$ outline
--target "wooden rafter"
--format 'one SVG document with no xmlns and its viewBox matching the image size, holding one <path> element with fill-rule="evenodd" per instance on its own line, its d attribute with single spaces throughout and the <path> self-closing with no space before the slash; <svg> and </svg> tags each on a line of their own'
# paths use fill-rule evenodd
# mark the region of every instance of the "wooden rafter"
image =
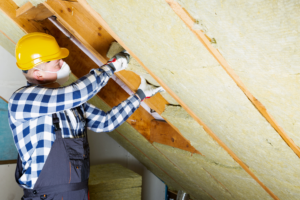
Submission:
<svg viewBox="0 0 300 200">
<path fill-rule="evenodd" d="M 92 9 L 88 3 L 84 0 L 78 0 L 78 3 L 84 8 L 89 11 L 98 22 L 102 24 L 102 25 L 119 44 L 128 51 L 151 76 L 176 100 L 191 116 L 194 120 L 198 122 L 209 135 L 226 151 L 228 152 L 228 153 L 254 180 L 256 180 L 259 185 L 275 199 L 278 199 L 278 197 L 258 179 L 255 175 L 243 161 L 218 137 L 217 136 L 196 114 L 174 93 L 165 83 L 148 69 L 142 62 L 125 44 L 113 31 L 101 16 L 96 11 Z M 191 19 L 187 14 L 186 12 L 182 10 L 185 14 L 185 18 L 187 18 Z M 165 0 L 169 3 L 174 1 L 169 0 Z M 208 39 L 204 34 L 204 36 L 205 37 L 207 41 Z M 165 105 L 161 106 L 159 107 L 164 107 Z M 160 111 L 161 110 L 156 111 L 159 113 Z"/>
</svg>

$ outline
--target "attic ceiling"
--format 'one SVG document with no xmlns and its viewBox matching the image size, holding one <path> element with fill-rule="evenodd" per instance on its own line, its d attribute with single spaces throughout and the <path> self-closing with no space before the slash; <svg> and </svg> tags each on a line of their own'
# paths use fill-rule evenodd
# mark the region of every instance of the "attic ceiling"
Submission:
<svg viewBox="0 0 300 200">
<path fill-rule="evenodd" d="M 139 82 L 138 74 L 144 74 L 149 80 L 164 87 L 171 97 L 160 94 L 144 102 L 166 120 L 167 124 L 154 123 L 151 115 L 141 108 L 125 123 L 110 135 L 167 184 L 172 190 L 183 190 L 189 193 L 193 199 L 299 199 L 300 195 L 299 128 L 299 85 L 300 4 L 296 1 L 271 0 L 261 1 L 237 1 L 155 0 L 151 1 L 123 0 L 108 1 L 104 0 L 78 0 L 74 1 L 50 0 L 31 0 L 32 5 L 26 0 L 0 1 L 0 11 L 1 24 L 0 45 L 14 55 L 15 44 L 26 32 L 41 31 L 54 35 L 60 45 L 69 48 L 71 53 L 67 61 L 72 68 L 73 80 L 83 75 L 96 65 L 47 20 L 37 21 L 41 9 L 47 9 L 52 14 L 104 64 L 108 59 L 108 51 L 111 44 L 115 40 L 132 54 L 131 70 L 116 74 L 131 90 L 137 89 Z M 129 95 L 118 85 L 112 79 L 107 85 L 91 102 L 106 111 L 126 99 Z M 16 10 L 24 11 L 16 18 Z M 164 133 L 171 137 L 161 138 Z"/>
</svg>

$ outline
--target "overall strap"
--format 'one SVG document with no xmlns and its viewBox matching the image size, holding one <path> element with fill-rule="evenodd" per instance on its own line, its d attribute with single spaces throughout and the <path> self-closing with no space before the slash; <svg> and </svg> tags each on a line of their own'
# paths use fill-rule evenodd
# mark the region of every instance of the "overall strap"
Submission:
<svg viewBox="0 0 300 200">
<path fill-rule="evenodd" d="M 59 123 L 59 119 L 56 113 L 53 113 L 52 115 L 54 130 L 55 128 L 56 139 L 61 139 L 62 137 L 61 129 Z"/>
</svg>

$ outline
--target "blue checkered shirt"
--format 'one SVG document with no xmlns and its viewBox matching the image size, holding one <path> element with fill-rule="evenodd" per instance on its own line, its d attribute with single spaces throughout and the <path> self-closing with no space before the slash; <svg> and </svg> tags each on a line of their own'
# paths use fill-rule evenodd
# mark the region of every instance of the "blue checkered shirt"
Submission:
<svg viewBox="0 0 300 200">
<path fill-rule="evenodd" d="M 9 100 L 8 108 L 9 112 L 8 116 L 10 125 L 12 131 L 15 144 L 19 153 L 23 168 L 22 175 L 18 181 L 21 186 L 32 190 L 41 172 L 49 154 L 52 146 L 55 140 L 55 133 L 52 121 L 52 114 L 56 113 L 60 120 L 60 126 L 62 130 L 62 138 L 73 138 L 82 137 L 83 127 L 75 108 L 81 105 L 86 120 L 87 128 L 96 132 L 109 132 L 115 129 L 127 119 L 140 105 L 140 100 L 134 95 L 130 97 L 114 108 L 110 112 L 105 112 L 85 102 L 98 93 L 101 88 L 106 85 L 113 72 L 109 67 L 105 66 L 100 68 L 91 70 L 90 73 L 68 86 L 54 89 L 51 89 L 36 85 L 28 85 L 16 91 Z"/>
</svg>

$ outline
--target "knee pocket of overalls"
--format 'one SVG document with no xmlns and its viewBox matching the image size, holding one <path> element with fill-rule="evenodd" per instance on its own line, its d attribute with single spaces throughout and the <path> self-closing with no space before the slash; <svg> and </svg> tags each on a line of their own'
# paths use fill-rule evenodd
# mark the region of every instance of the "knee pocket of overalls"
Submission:
<svg viewBox="0 0 300 200">
<path fill-rule="evenodd" d="M 89 148 L 88 146 L 85 138 L 77 138 L 75 139 L 64 139 L 64 140 L 66 147 L 67 152 L 69 156 L 70 164 L 70 169 L 71 179 L 70 177 L 71 182 L 79 182 L 87 180 L 89 176 Z"/>
</svg>

